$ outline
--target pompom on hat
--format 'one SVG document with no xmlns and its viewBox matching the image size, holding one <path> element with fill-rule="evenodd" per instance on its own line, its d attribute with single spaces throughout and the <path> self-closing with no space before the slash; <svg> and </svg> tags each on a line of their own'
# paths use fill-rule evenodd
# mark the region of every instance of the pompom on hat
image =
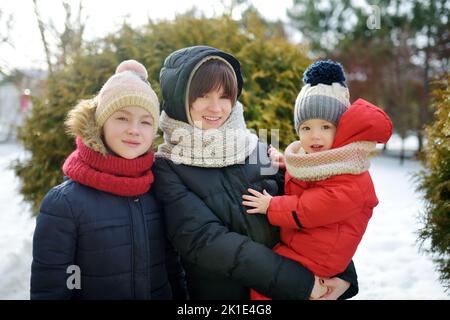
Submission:
<svg viewBox="0 0 450 320">
<path fill-rule="evenodd" d="M 310 119 L 323 119 L 335 125 L 337 125 L 342 115 L 350 105 L 349 96 L 349 92 L 345 82 L 345 75 L 341 64 L 330 60 L 319 60 L 309 66 L 302 77 L 305 84 L 298 95 L 295 103 L 294 118 L 295 128 L 297 132 L 302 123 Z"/>
<path fill-rule="evenodd" d="M 159 102 L 156 94 L 148 81 L 148 74 L 144 66 L 135 60 L 125 60 L 117 66 L 115 74 L 106 81 L 96 98 L 97 105 L 95 113 L 95 118 L 98 126 L 102 127 L 108 118 L 115 112 L 125 107 L 132 106 L 137 106 L 141 107 L 149 112 L 153 119 L 153 126 L 155 134 L 158 128 L 159 112 Z"/>
</svg>

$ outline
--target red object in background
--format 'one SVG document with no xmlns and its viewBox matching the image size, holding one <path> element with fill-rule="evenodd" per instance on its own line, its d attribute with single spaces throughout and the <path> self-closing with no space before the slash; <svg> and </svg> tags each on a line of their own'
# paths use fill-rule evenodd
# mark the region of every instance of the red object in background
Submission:
<svg viewBox="0 0 450 320">
<path fill-rule="evenodd" d="M 30 100 L 30 90 L 26 89 L 22 95 L 21 93 L 20 100 L 20 108 L 22 112 L 27 112 L 29 108 Z"/>
</svg>

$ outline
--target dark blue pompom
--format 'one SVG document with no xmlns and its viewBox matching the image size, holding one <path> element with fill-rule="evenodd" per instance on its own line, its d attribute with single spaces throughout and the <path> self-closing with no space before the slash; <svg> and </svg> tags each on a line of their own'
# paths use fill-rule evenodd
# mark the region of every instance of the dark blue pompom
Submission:
<svg viewBox="0 0 450 320">
<path fill-rule="evenodd" d="M 334 82 L 337 82 L 346 87 L 345 81 L 346 79 L 344 73 L 343 68 L 341 64 L 330 60 L 319 60 L 314 63 L 308 67 L 303 76 L 303 80 L 305 84 L 309 84 L 312 86 L 319 84 L 325 84 L 330 85 Z"/>
</svg>

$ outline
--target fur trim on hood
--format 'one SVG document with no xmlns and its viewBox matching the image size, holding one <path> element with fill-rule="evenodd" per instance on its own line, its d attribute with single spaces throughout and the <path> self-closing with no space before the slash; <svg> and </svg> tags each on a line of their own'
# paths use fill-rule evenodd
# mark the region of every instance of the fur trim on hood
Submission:
<svg viewBox="0 0 450 320">
<path fill-rule="evenodd" d="M 65 123 L 67 128 L 67 132 L 75 137 L 80 136 L 85 145 L 93 150 L 105 155 L 108 153 L 102 138 L 102 130 L 97 124 L 95 118 L 95 113 L 97 105 L 96 99 L 81 100 L 69 113 Z"/>
</svg>

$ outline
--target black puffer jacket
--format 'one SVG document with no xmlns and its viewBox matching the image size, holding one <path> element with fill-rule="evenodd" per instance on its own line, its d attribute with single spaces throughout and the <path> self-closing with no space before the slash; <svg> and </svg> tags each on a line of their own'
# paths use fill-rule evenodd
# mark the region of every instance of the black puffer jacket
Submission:
<svg viewBox="0 0 450 320">
<path fill-rule="evenodd" d="M 184 275 L 177 255 L 166 239 L 160 206 L 155 200 L 152 189 L 144 195 L 133 197 L 123 197 L 96 190 L 69 179 L 60 185 L 51 189 L 44 199 L 37 219 L 33 242 L 33 257 L 31 279 L 31 299 L 160 299 L 185 298 L 185 288 Z M 81 289 L 69 290 L 66 283 L 69 276 L 76 274 L 67 267 L 77 264 L 81 273 Z"/>
<path fill-rule="evenodd" d="M 266 145 L 259 143 L 254 152 L 259 154 L 248 157 L 245 164 L 239 164 L 221 168 L 205 168 L 176 164 L 168 159 L 158 158 L 154 165 L 155 182 L 154 187 L 157 197 L 163 204 L 168 235 L 181 255 L 186 273 L 189 294 L 192 299 L 249 299 L 249 288 L 253 288 L 266 295 L 276 299 L 304 299 L 309 297 L 314 281 L 312 273 L 302 266 L 273 252 L 270 248 L 278 241 L 278 230 L 269 224 L 264 215 L 250 215 L 245 213 L 246 208 L 241 205 L 243 195 L 249 187 L 261 191 L 265 189 L 274 196 L 283 192 L 283 174 L 262 175 L 262 168 L 270 166 Z M 170 117 L 186 122 L 184 100 L 187 80 L 193 67 L 206 56 L 219 55 L 227 60 L 235 69 L 238 79 L 242 79 L 240 74 L 238 61 L 231 56 L 216 49 L 202 46 L 189 48 L 175 52 L 167 58 L 160 74 L 161 86 L 164 99 L 163 108 Z M 353 284 L 343 297 L 350 297 L 357 293 L 356 273 L 352 263 L 341 277 Z M 240 93 L 242 85 L 238 80 Z"/>
</svg>

